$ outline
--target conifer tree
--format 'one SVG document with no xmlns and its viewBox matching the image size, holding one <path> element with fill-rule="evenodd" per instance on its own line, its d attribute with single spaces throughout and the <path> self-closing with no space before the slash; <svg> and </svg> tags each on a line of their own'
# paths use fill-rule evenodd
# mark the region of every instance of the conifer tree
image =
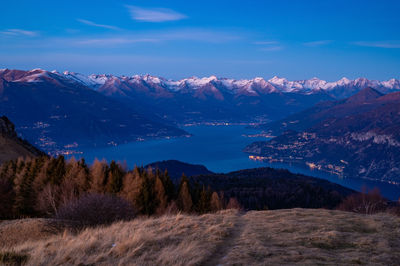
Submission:
<svg viewBox="0 0 400 266">
<path fill-rule="evenodd" d="M 108 176 L 107 181 L 108 179 L 107 187 L 106 189 L 108 193 L 115 194 L 119 193 L 121 191 L 123 184 L 123 179 L 124 173 L 120 166 L 114 161 L 112 161 L 109 167 Z"/>
<path fill-rule="evenodd" d="M 12 179 L 2 173 L 0 176 L 0 219 L 5 219 L 12 218 L 13 216 L 13 211 L 12 206 L 14 205 L 15 195 L 14 189 L 13 186 Z M 7 172 L 7 169 L 3 171 Z M 7 168 L 8 170 L 8 165 Z"/>
<path fill-rule="evenodd" d="M 105 160 L 100 161 L 96 158 L 95 160 L 90 168 L 90 181 L 91 179 L 89 192 L 94 193 L 104 193 L 105 191 L 105 186 L 107 182 L 107 178 L 108 166 Z"/>
<path fill-rule="evenodd" d="M 186 176 L 184 175 L 183 174 L 180 183 L 178 197 L 178 207 L 183 211 L 188 213 L 191 212 L 193 205 L 193 203 L 189 188 L 189 182 Z"/>
<path fill-rule="evenodd" d="M 140 172 L 139 168 L 135 166 L 134 170 L 124 175 L 123 180 L 123 187 L 120 193 L 120 195 L 128 201 L 141 213 L 141 209 L 139 208 L 140 196 L 142 188 L 143 183 L 143 179 Z"/>
<path fill-rule="evenodd" d="M 78 161 L 73 157 L 67 162 L 66 167 L 66 171 L 63 183 L 63 187 L 67 184 L 70 184 L 67 186 L 72 186 L 73 190 L 74 188 L 74 193 L 78 195 L 79 194 L 83 192 L 88 190 L 90 185 L 89 180 L 89 172 L 87 167 L 83 160 Z"/>
<path fill-rule="evenodd" d="M 168 204 L 168 200 L 166 195 L 164 186 L 159 176 L 156 176 L 154 187 L 155 192 L 156 196 L 156 201 L 157 207 L 156 212 L 157 214 L 161 214 L 165 212 L 166 209 Z"/>
<path fill-rule="evenodd" d="M 210 212 L 211 208 L 210 203 L 211 197 L 211 193 L 210 191 L 205 189 L 203 185 L 203 188 L 200 194 L 200 196 L 198 204 L 197 209 L 199 213 L 206 213 Z"/>
<path fill-rule="evenodd" d="M 213 192 L 211 196 L 210 207 L 211 211 L 216 212 L 222 209 L 223 209 L 223 205 L 221 200 L 220 199 L 217 192 Z"/>
<path fill-rule="evenodd" d="M 149 172 L 144 171 L 146 172 L 143 172 L 143 181 L 137 204 L 138 208 L 141 210 L 142 214 L 151 215 L 155 212 L 156 204 L 155 198 L 154 183 L 154 179 L 152 175 L 149 176 Z"/>
<path fill-rule="evenodd" d="M 176 198 L 175 186 L 172 181 L 168 173 L 167 168 L 162 176 L 161 174 L 160 174 L 165 190 L 166 195 L 168 199 L 168 201 L 170 201 Z"/>
<path fill-rule="evenodd" d="M 16 215 L 19 216 L 29 216 L 34 214 L 33 204 L 34 202 L 34 195 L 32 185 L 34 176 L 32 175 L 31 170 L 32 163 L 29 159 L 26 163 L 22 164 L 25 166 L 21 170 L 16 176 L 14 180 L 15 190 L 15 199 L 13 208 Z"/>
<path fill-rule="evenodd" d="M 51 159 L 46 172 L 47 180 L 52 184 L 54 184 L 59 185 L 62 181 L 64 177 L 66 171 L 65 164 L 65 160 L 64 156 L 59 156 L 59 157 Z"/>
</svg>

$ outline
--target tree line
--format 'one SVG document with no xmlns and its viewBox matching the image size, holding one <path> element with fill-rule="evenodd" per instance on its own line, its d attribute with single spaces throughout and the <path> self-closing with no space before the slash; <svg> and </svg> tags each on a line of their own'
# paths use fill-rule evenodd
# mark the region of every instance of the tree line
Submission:
<svg viewBox="0 0 400 266">
<path fill-rule="evenodd" d="M 55 157 L 40 156 L 42 157 L 13 160 L 0 165 L 0 219 L 5 219 L 27 217 L 34 217 L 55 216 L 60 207 L 77 200 L 84 195 L 93 194 L 104 194 L 123 198 L 133 206 L 137 215 L 159 215 L 169 212 L 204 213 L 216 211 L 226 208 L 238 208 L 240 204 L 233 198 L 225 199 L 222 192 L 218 193 L 210 188 L 195 182 L 189 182 L 188 178 L 183 175 L 179 183 L 175 186 L 169 176 L 167 171 L 162 172 L 158 170 L 146 169 L 139 167 L 129 170 L 124 166 L 114 161 L 109 162 L 96 160 L 89 167 L 83 159 L 77 160 L 73 158 L 66 160 L 63 156 Z"/>
</svg>

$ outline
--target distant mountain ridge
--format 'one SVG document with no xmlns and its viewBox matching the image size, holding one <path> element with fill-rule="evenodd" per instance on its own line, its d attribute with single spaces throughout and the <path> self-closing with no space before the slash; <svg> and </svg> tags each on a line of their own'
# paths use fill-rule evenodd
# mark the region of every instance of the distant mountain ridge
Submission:
<svg viewBox="0 0 400 266">
<path fill-rule="evenodd" d="M 257 77 L 252 79 L 240 79 L 218 78 L 214 76 L 200 78 L 196 77 L 187 78 L 179 80 L 173 80 L 149 75 L 117 76 L 109 74 L 97 74 L 85 75 L 75 72 L 65 71 L 61 73 L 56 71 L 48 71 L 40 69 L 34 69 L 30 71 L 17 71 L 17 74 L 8 75 L 9 79 L 15 82 L 40 82 L 41 77 L 45 77 L 53 74 L 78 83 L 101 92 L 108 95 L 124 95 L 131 90 L 133 86 L 141 86 L 143 90 L 153 88 L 153 92 L 160 97 L 169 97 L 171 93 L 175 93 L 187 90 L 205 90 L 205 87 L 210 87 L 209 90 L 216 98 L 220 97 L 217 91 L 223 89 L 233 94 L 239 95 L 256 96 L 266 93 L 305 93 L 310 94 L 324 91 L 337 98 L 346 98 L 366 87 L 371 87 L 383 93 L 387 93 L 400 90 L 400 80 L 392 79 L 386 81 L 370 80 L 363 78 L 359 78 L 352 80 L 345 78 L 332 82 L 328 82 L 315 77 L 307 80 L 302 80 L 290 81 L 285 78 L 275 76 L 267 80 L 261 77 Z M 0 74 L 11 71 L 7 69 L 1 69 Z M 199 92 L 196 96 L 200 97 L 203 95 Z"/>
<path fill-rule="evenodd" d="M 67 71 L 62 73 L 37 69 L 28 71 L 0 69 L 0 111 L 12 119 L 20 131 L 30 141 L 47 151 L 63 149 L 77 144 L 104 145 L 113 145 L 126 142 L 153 138 L 182 136 L 189 135 L 177 126 L 188 124 L 215 123 L 263 123 L 281 119 L 306 109 L 316 104 L 353 95 L 368 85 L 382 93 L 400 90 L 399 81 L 394 79 L 387 81 L 371 81 L 361 78 L 352 81 L 344 78 L 336 82 L 328 82 L 314 78 L 309 80 L 293 81 L 276 77 L 267 80 L 260 78 L 236 80 L 216 77 L 200 78 L 193 77 L 176 81 L 148 75 L 130 77 L 109 75 L 85 75 Z"/>
<path fill-rule="evenodd" d="M 345 78 L 335 82 L 329 82 L 315 78 L 307 80 L 290 81 L 284 78 L 274 77 L 268 80 L 260 77 L 252 79 L 238 79 L 218 78 L 214 76 L 200 78 L 194 77 L 177 80 L 172 80 L 149 75 L 119 76 L 100 74 L 85 75 L 69 71 L 61 72 L 35 69 L 25 73 L 11 76 L 8 81 L 33 83 L 46 82 L 47 77 L 83 86 L 124 103 L 135 107 L 138 112 L 144 114 L 152 113 L 156 116 L 178 124 L 219 121 L 230 122 L 248 122 L 269 121 L 281 118 L 312 106 L 318 102 L 349 97 L 367 86 L 371 87 L 383 93 L 387 93 L 400 90 L 400 81 L 395 79 L 384 81 L 369 80 L 364 78 L 352 80 Z M 0 70 L 0 76 L 5 76 L 9 69 Z"/>
<path fill-rule="evenodd" d="M 240 79 L 218 78 L 214 76 L 200 78 L 196 77 L 187 78 L 179 80 L 174 80 L 148 75 L 135 75 L 130 77 L 101 74 L 84 75 L 77 73 L 66 71 L 62 73 L 52 71 L 54 73 L 79 82 L 89 87 L 111 94 L 115 93 L 122 94 L 132 85 L 146 85 L 158 89 L 162 88 L 172 93 L 184 90 L 198 90 L 208 86 L 215 86 L 209 90 L 221 88 L 238 95 L 257 96 L 264 93 L 274 93 L 281 92 L 288 93 L 292 92 L 301 93 L 316 93 L 320 91 L 325 91 L 337 98 L 345 98 L 366 87 L 370 87 L 383 92 L 387 93 L 400 90 L 400 80 L 392 79 L 386 81 L 370 80 L 363 78 L 359 78 L 352 80 L 344 78 L 334 82 L 328 82 L 315 77 L 311 79 L 305 80 L 290 81 L 285 78 L 275 76 L 267 80 L 261 77 L 257 77 L 252 79 Z M 214 94 L 218 99 L 218 92 Z M 116 85 L 110 87 L 112 84 Z"/>
</svg>

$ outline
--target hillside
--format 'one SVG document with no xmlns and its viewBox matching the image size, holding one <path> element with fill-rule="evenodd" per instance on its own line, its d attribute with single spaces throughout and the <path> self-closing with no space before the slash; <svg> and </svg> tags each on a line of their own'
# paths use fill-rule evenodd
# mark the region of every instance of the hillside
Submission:
<svg viewBox="0 0 400 266">
<path fill-rule="evenodd" d="M 14 160 L 20 157 L 35 157 L 40 155 L 44 155 L 44 153 L 38 149 L 27 142 L 18 137 L 15 131 L 15 126 L 7 117 L 3 116 L 0 119 L 0 166 L 4 161 Z"/>
<path fill-rule="evenodd" d="M 400 184 L 399 176 L 400 172 L 397 163 L 400 159 L 400 153 L 398 149 L 400 145 L 400 122 L 399 118 L 400 108 L 400 94 L 396 92 L 384 95 L 370 88 L 366 88 L 348 99 L 321 104 L 280 121 L 265 125 L 265 129 L 279 135 L 267 142 L 255 142 L 246 147 L 245 151 L 262 160 L 298 164 L 302 166 L 307 166 L 339 175 L 345 177 L 357 177 Z"/>
<path fill-rule="evenodd" d="M 60 233 L 46 233 L 47 225 L 43 221 L 22 223 L 18 221 L 0 222 L 0 244 L 10 240 L 8 247 L 0 247 L 0 257 L 4 258 L 7 251 L 12 251 L 13 260 L 27 261 L 26 265 L 57 265 L 61 264 L 82 265 L 109 265 L 113 264 L 158 265 L 312 265 L 320 264 L 341 265 L 363 264 L 370 265 L 397 265 L 400 258 L 400 218 L 386 214 L 378 214 L 368 216 L 338 211 L 319 209 L 289 209 L 283 210 L 251 212 L 243 213 L 232 210 L 198 216 L 184 215 L 180 214 L 163 216 L 158 218 L 139 218 L 130 222 L 120 222 L 107 227 L 88 229 L 76 234 L 61 230 Z M 26 230 L 33 223 L 36 229 L 30 232 Z M 41 224 L 43 233 L 38 234 Z M 18 241 L 18 237 L 29 241 Z"/>
<path fill-rule="evenodd" d="M 191 164 L 183 162 L 176 160 L 164 160 L 166 161 L 161 161 L 148 164 L 143 168 L 147 169 L 148 167 L 152 168 L 155 172 L 157 169 L 163 172 L 167 170 L 169 175 L 173 181 L 179 181 L 183 174 L 187 175 L 185 176 L 205 175 L 209 174 L 213 174 L 214 173 L 210 171 L 203 165 Z"/>
<path fill-rule="evenodd" d="M 313 177 L 292 173 L 284 169 L 275 169 L 266 167 L 264 168 L 246 169 L 223 174 L 199 175 L 190 178 L 193 187 L 209 187 L 216 191 L 223 192 L 224 198 L 236 198 L 242 207 L 248 210 L 279 209 L 290 208 L 335 208 L 345 198 L 349 195 L 355 193 L 355 191 L 325 180 Z"/>
<path fill-rule="evenodd" d="M 6 70 L 0 71 L 0 112 L 10 118 L 15 124 L 19 132 L 23 134 L 29 141 L 46 151 L 58 151 L 70 148 L 78 150 L 80 145 L 99 146 L 111 145 L 132 141 L 151 138 L 181 136 L 186 135 L 186 132 L 158 118 L 151 115 L 151 113 L 143 114 L 137 112 L 134 105 L 124 105 L 85 86 L 44 70 L 37 69 L 30 71 Z"/>
<path fill-rule="evenodd" d="M 298 131 L 302 131 L 307 129 L 310 127 L 322 122 L 327 119 L 331 118 L 338 119 L 352 115 L 354 115 L 372 110 L 380 106 L 384 105 L 386 101 L 378 101 L 377 99 L 384 95 L 374 89 L 367 87 L 357 93 L 349 98 L 335 101 L 328 101 L 319 103 L 312 107 L 279 120 L 270 123 L 258 125 L 258 128 L 267 131 L 271 134 L 277 136 L 289 130 Z M 394 95 L 397 93 L 392 93 L 390 95 Z"/>
</svg>

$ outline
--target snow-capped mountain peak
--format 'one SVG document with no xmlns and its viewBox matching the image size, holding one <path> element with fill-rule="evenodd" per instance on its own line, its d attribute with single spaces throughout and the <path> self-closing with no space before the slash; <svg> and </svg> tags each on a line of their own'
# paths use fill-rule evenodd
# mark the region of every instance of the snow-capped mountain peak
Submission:
<svg viewBox="0 0 400 266">
<path fill-rule="evenodd" d="M 351 82 L 348 78 L 344 77 L 342 78 L 338 81 L 337 82 L 336 81 L 337 85 L 343 86 L 349 84 Z"/>
<path fill-rule="evenodd" d="M 349 96 L 363 88 L 370 87 L 385 93 L 400 90 L 400 81 L 396 79 L 392 79 L 385 81 L 369 80 L 365 78 L 359 78 L 352 80 L 344 77 L 337 81 L 333 82 L 328 82 L 315 77 L 305 80 L 291 81 L 285 78 L 275 76 L 267 80 L 262 77 L 256 77 L 252 79 L 240 79 L 218 78 L 214 75 L 200 78 L 196 77 L 192 77 L 179 80 L 172 80 L 150 75 L 117 76 L 105 74 L 96 74 L 86 75 L 69 71 L 65 71 L 60 73 L 56 71 L 49 72 L 41 69 L 34 69 L 12 81 L 31 82 L 40 82 L 46 79 L 57 79 L 57 76 L 68 82 L 76 82 L 85 86 L 111 95 L 116 92 L 123 96 L 124 91 L 134 91 L 140 88 L 141 91 L 151 91 L 154 93 L 162 93 L 169 96 L 174 93 L 187 93 L 193 91 L 193 93 L 199 89 L 203 91 L 213 91 L 219 95 L 224 93 L 254 96 L 258 96 L 262 94 L 277 93 L 292 93 L 309 94 L 320 93 L 324 91 L 334 97 L 341 98 Z M 8 69 L 1 69 L 0 73 L 7 73 Z"/>
<path fill-rule="evenodd" d="M 276 85 L 285 86 L 283 85 L 287 84 L 288 80 L 285 78 L 281 78 L 277 76 L 274 76 L 274 77 L 268 80 L 271 83 Z"/>
</svg>

